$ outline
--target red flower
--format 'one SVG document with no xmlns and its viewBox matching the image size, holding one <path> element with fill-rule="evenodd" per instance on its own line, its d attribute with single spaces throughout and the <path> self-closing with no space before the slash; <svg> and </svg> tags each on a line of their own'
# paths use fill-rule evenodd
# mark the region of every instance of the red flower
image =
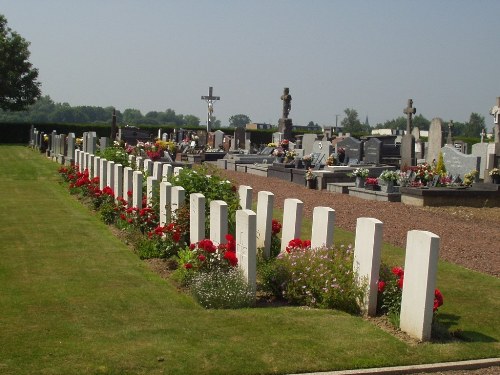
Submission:
<svg viewBox="0 0 500 375">
<path fill-rule="evenodd" d="M 194 266 L 190 263 L 186 263 L 185 265 L 184 263 L 184 268 L 186 269 L 190 269 Z"/>
<path fill-rule="evenodd" d="M 403 289 L 403 287 L 404 277 L 400 277 L 397 281 L 397 286 L 398 284 L 399 289 Z"/>
<path fill-rule="evenodd" d="M 282 227 L 281 223 L 278 220 L 274 219 L 272 221 L 272 234 L 276 235 L 277 234 L 281 231 Z"/>
<path fill-rule="evenodd" d="M 235 253 L 231 251 L 226 251 L 224 254 L 224 259 L 228 260 L 228 261 L 232 267 L 233 265 L 233 267 L 237 265 L 238 261 Z"/>
<path fill-rule="evenodd" d="M 434 301 L 433 312 L 435 312 L 439 307 L 443 305 L 444 301 L 444 299 L 439 289 L 435 289 L 435 297 Z"/>
<path fill-rule="evenodd" d="M 202 262 L 206 260 L 206 257 L 202 254 L 201 253 L 198 257 L 198 259 Z"/>
<path fill-rule="evenodd" d="M 404 276 L 404 270 L 400 267 L 394 267 L 391 272 L 395 275 L 401 278 Z"/>
<path fill-rule="evenodd" d="M 190 247 L 190 250 L 194 250 L 196 248 L 196 244 L 195 243 L 191 243 L 189 247 Z"/>
<path fill-rule="evenodd" d="M 378 292 L 383 292 L 385 288 L 386 283 L 384 281 L 380 280 L 378 282 Z"/>
<path fill-rule="evenodd" d="M 127 191 L 127 195 L 128 197 L 132 197 L 133 196 L 133 192 L 131 191 Z"/>
</svg>

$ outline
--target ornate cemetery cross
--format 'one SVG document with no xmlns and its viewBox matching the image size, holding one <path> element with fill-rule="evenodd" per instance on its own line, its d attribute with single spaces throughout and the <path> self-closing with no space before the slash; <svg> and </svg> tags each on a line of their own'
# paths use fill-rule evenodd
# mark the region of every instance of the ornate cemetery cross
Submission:
<svg viewBox="0 0 500 375">
<path fill-rule="evenodd" d="M 481 143 L 485 142 L 484 141 L 484 138 L 486 135 L 485 129 L 483 128 L 480 134 L 481 139 Z"/>
<path fill-rule="evenodd" d="M 201 99 L 206 101 L 208 106 L 207 121 L 207 132 L 211 132 L 211 121 L 213 110 L 213 102 L 217 100 L 221 100 L 219 96 L 214 96 L 212 95 L 213 89 L 213 87 L 209 87 L 209 95 L 207 96 L 201 96 Z"/>
<path fill-rule="evenodd" d="M 404 109 L 404 114 L 408 115 L 407 116 L 407 126 L 406 130 L 407 134 L 410 134 L 412 129 L 412 115 L 416 113 L 416 108 L 414 108 L 412 107 L 413 101 L 412 99 L 408 99 L 408 104 L 407 108 Z"/>
</svg>

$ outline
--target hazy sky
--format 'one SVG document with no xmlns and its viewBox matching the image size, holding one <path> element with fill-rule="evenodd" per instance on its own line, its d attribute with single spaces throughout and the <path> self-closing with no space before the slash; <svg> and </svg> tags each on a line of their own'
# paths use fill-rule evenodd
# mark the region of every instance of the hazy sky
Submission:
<svg viewBox="0 0 500 375">
<path fill-rule="evenodd" d="M 144 114 L 152 110 L 163 111 L 170 107 L 178 113 L 197 115 L 204 124 L 206 120 L 206 103 L 200 99 L 211 85 L 221 100 L 215 103 L 214 115 L 225 125 L 231 115 L 243 113 L 256 122 L 277 123 L 282 108 L 280 97 L 284 87 L 289 87 L 293 98 L 290 116 L 295 124 L 304 125 L 312 120 L 322 125 L 331 125 L 342 119 L 346 108 L 356 109 L 362 122 L 368 116 L 371 126 L 401 116 L 409 98 L 413 99 L 417 112 L 430 120 L 435 117 L 463 122 L 475 111 L 485 117 L 487 127 L 491 129 L 493 117 L 488 113 L 500 94 L 500 0 L 407 1 L 261 0 L 162 1 L 158 0 L 0 0 L 0 12 L 6 16 L 9 26 L 30 42 L 31 61 L 38 69 L 43 93 L 56 101 L 78 105 L 113 106 L 122 111 L 127 108 L 139 109 Z"/>
</svg>

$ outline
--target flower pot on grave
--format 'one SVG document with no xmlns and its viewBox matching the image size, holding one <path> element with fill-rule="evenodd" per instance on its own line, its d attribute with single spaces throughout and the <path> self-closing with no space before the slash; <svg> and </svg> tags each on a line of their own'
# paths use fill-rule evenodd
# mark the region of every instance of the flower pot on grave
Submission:
<svg viewBox="0 0 500 375">
<path fill-rule="evenodd" d="M 302 160 L 299 158 L 297 158 L 294 160 L 295 164 L 295 168 L 298 169 L 302 167 Z"/>
<path fill-rule="evenodd" d="M 394 191 L 394 182 L 392 181 L 387 181 L 382 185 L 381 186 L 381 191 L 385 193 L 393 193 Z"/>
<path fill-rule="evenodd" d="M 361 177 L 356 177 L 355 183 L 355 187 L 358 188 L 363 188 L 365 184 L 365 178 Z"/>
<path fill-rule="evenodd" d="M 306 180 L 306 185 L 308 189 L 316 189 L 316 179 L 309 179 L 311 180 Z"/>
</svg>

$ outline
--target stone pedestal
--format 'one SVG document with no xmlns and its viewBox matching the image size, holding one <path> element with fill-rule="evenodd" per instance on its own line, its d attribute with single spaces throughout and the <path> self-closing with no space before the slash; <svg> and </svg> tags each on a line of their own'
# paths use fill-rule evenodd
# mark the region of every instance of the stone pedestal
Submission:
<svg viewBox="0 0 500 375">
<path fill-rule="evenodd" d="M 293 139 L 292 138 L 292 128 L 293 124 L 292 119 L 288 118 L 281 118 L 280 117 L 278 126 L 279 132 L 283 133 L 283 138 L 289 140 Z"/>
<path fill-rule="evenodd" d="M 400 168 L 415 166 L 416 165 L 415 150 L 415 139 L 413 135 L 409 134 L 405 134 L 402 138 L 401 145 L 401 161 Z"/>
</svg>

